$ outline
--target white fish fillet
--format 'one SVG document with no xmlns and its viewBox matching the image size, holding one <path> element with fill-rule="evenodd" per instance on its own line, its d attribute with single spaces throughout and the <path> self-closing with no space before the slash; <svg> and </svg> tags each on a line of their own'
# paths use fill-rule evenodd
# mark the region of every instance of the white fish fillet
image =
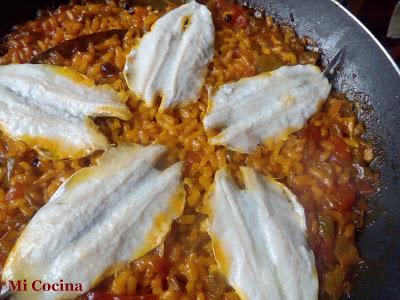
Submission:
<svg viewBox="0 0 400 300">
<path fill-rule="evenodd" d="M 162 96 L 160 110 L 183 105 L 197 100 L 206 76 L 208 64 L 213 59 L 214 27 L 210 12 L 206 6 L 192 1 L 173 10 L 162 17 L 152 26 L 151 32 L 145 34 L 139 45 L 128 55 L 124 71 L 125 77 L 129 88 L 143 99 L 149 106 L 153 106 L 158 95 Z"/>
<path fill-rule="evenodd" d="M 273 300 L 296 299 L 308 300 L 317 299 L 318 293 L 318 281 L 313 254 L 306 242 L 306 222 L 303 208 L 298 202 L 295 196 L 283 185 L 270 178 L 257 174 L 252 168 L 242 167 L 241 169 L 247 189 L 242 190 L 236 185 L 230 175 L 224 170 L 219 170 L 216 174 L 213 191 L 207 200 L 206 209 L 210 217 L 206 225 L 212 239 L 215 256 L 222 273 L 226 276 L 230 284 L 235 288 L 242 299 L 253 300 L 262 300 L 269 299 Z"/>
<path fill-rule="evenodd" d="M 162 154 L 166 151 L 166 147 L 156 145 L 145 147 L 137 145 L 124 145 L 116 148 L 111 148 L 98 160 L 98 165 L 83 169 L 74 174 L 54 195 L 47 204 L 38 211 L 21 235 L 7 260 L 3 271 L 2 280 L 6 282 L 10 280 L 27 279 L 29 285 L 34 279 L 56 284 L 62 278 L 64 282 L 81 283 L 85 292 L 97 284 L 105 277 L 113 274 L 118 267 L 141 256 L 163 242 L 173 220 L 182 214 L 186 194 L 180 182 L 182 164 L 178 163 L 161 172 L 153 167 Z M 83 293 L 63 292 L 28 292 L 14 293 L 15 299 L 56 299 L 73 298 Z"/>
<path fill-rule="evenodd" d="M 99 132 L 96 125 L 89 117 L 111 116 L 126 120 L 132 116 L 129 110 L 123 102 L 126 98 L 125 94 L 116 92 L 109 86 L 97 86 L 90 80 L 82 75 L 64 67 L 46 65 L 17 64 L 0 66 L 0 128 L 12 138 L 25 141 L 33 148 L 55 158 L 76 158 L 84 156 L 96 150 L 105 149 L 108 143 L 106 137 Z"/>
<path fill-rule="evenodd" d="M 224 145 L 233 150 L 244 153 L 251 153 L 258 145 L 291 133 L 302 128 L 310 117 L 316 112 L 323 101 L 328 97 L 330 90 L 330 84 L 317 67 L 310 65 L 296 65 L 298 66 L 282 67 L 274 71 L 243 79 L 236 82 L 225 84 L 210 96 L 208 112 L 202 122 L 206 129 L 224 129 L 209 141 L 214 144 Z"/>
</svg>

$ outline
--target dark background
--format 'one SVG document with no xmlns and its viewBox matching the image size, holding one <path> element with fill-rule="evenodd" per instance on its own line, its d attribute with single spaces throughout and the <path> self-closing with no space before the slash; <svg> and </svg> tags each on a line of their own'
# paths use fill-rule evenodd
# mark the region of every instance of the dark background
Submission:
<svg viewBox="0 0 400 300">
<path fill-rule="evenodd" d="M 367 26 L 388 50 L 389 52 L 394 58 L 399 65 L 400 63 L 400 39 L 395 39 L 387 38 L 386 35 L 392 13 L 398 0 L 341 0 L 340 2 L 345 6 Z"/>
</svg>

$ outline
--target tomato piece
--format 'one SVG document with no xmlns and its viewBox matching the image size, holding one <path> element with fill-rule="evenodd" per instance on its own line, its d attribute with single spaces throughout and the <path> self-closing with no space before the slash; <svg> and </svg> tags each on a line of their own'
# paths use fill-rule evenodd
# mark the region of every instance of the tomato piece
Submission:
<svg viewBox="0 0 400 300">
<path fill-rule="evenodd" d="M 110 294 L 112 293 L 100 292 L 89 292 L 85 294 L 85 299 L 88 300 L 157 300 L 160 298 L 156 295 L 150 294 L 146 295 L 128 296 L 117 296 Z"/>
<path fill-rule="evenodd" d="M 10 201 L 15 199 L 23 197 L 24 195 L 25 186 L 22 183 L 18 182 L 14 183 L 16 184 L 11 185 L 10 189 L 7 192 L 6 197 L 6 201 Z"/>
<path fill-rule="evenodd" d="M 190 169 L 193 164 L 193 163 L 200 162 L 201 160 L 201 156 L 195 152 L 190 151 L 188 152 L 187 152 L 184 165 L 184 169 L 183 172 L 184 176 L 187 176 L 189 173 Z"/>
<path fill-rule="evenodd" d="M 354 188 L 351 184 L 346 184 L 344 185 L 339 186 L 339 193 L 341 201 L 340 201 L 338 209 L 342 212 L 346 212 L 350 211 L 354 204 L 356 200 L 356 196 L 355 193 Z"/>
<path fill-rule="evenodd" d="M 216 18 L 216 23 L 218 27 L 222 27 L 227 26 L 232 27 L 237 26 L 242 28 L 246 27 L 248 23 L 248 19 L 245 8 L 237 4 L 233 1 L 229 0 L 217 0 L 216 5 L 219 12 L 216 15 L 220 16 Z"/>
<path fill-rule="evenodd" d="M 186 157 L 186 161 L 188 164 L 192 164 L 196 162 L 200 162 L 201 158 L 201 156 L 199 154 L 195 152 L 189 151 L 188 153 L 187 151 Z"/>
<path fill-rule="evenodd" d="M 150 263 L 152 265 L 153 269 L 156 273 L 167 274 L 168 274 L 170 266 L 169 265 L 167 261 L 164 257 L 157 256 L 151 260 Z"/>
<path fill-rule="evenodd" d="M 245 28 L 246 27 L 248 23 L 248 19 L 245 15 L 241 14 L 242 15 L 237 16 L 235 23 L 238 26 L 242 28 Z"/>
<path fill-rule="evenodd" d="M 318 127 L 312 124 L 309 124 L 307 128 L 305 129 L 303 133 L 306 138 L 308 139 L 312 139 L 317 144 L 319 144 L 322 139 L 322 137 L 320 127 Z"/>
</svg>

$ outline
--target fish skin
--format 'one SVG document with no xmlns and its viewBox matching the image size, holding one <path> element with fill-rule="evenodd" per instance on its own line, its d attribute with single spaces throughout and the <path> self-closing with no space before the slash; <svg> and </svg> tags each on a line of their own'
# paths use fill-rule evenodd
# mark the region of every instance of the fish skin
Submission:
<svg viewBox="0 0 400 300">
<path fill-rule="evenodd" d="M 258 145 L 281 138 L 303 127 L 307 121 L 319 108 L 328 96 L 331 88 L 328 79 L 324 77 L 318 67 L 310 65 L 298 65 L 294 66 L 285 66 L 273 71 L 260 74 L 256 76 L 245 78 L 235 82 L 225 84 L 210 93 L 208 111 L 203 121 L 206 130 L 222 128 L 222 132 L 211 138 L 210 143 L 218 145 L 223 145 L 232 150 L 244 153 L 252 153 Z"/>
<path fill-rule="evenodd" d="M 182 106 L 197 101 L 207 73 L 208 65 L 213 58 L 215 30 L 210 12 L 206 6 L 199 4 L 194 0 L 169 12 L 154 23 L 150 32 L 144 35 L 138 46 L 131 51 L 127 58 L 124 70 L 124 75 L 129 89 L 144 100 L 148 106 L 154 106 L 158 95 L 162 96 L 160 110 Z M 184 20 L 189 20 L 187 27 L 183 26 Z"/>
<path fill-rule="evenodd" d="M 130 118 L 131 114 L 124 102 L 128 96 L 124 93 L 119 93 L 107 85 L 97 86 L 88 78 L 65 67 L 46 65 L 16 64 L 0 66 L 0 127 L 6 134 L 15 139 L 27 142 L 29 146 L 50 157 L 59 159 L 70 158 L 78 158 L 89 154 L 97 150 L 104 150 L 108 144 L 106 137 L 99 132 L 96 125 L 89 117 L 115 117 L 125 120 Z"/>
<path fill-rule="evenodd" d="M 74 298 L 91 289 L 103 279 L 111 275 L 121 266 L 140 257 L 162 243 L 171 226 L 172 221 L 182 215 L 185 198 L 185 193 L 180 179 L 182 166 L 179 162 L 161 172 L 153 167 L 167 148 L 159 145 L 143 146 L 126 144 L 107 150 L 99 160 L 97 165 L 82 169 L 70 177 L 56 192 L 45 206 L 40 209 L 25 228 L 8 258 L 4 267 L 2 277 L 3 281 L 26 279 L 30 282 L 36 280 L 53 283 L 62 279 L 66 282 L 83 283 L 84 292 L 35 292 L 31 291 L 14 293 L 14 299 L 55 299 Z M 156 220 L 161 216 L 161 222 Z"/>
<path fill-rule="evenodd" d="M 224 169 L 217 171 L 213 188 L 206 201 L 205 212 L 210 216 L 206 223 L 206 229 L 212 238 L 214 253 L 221 272 L 226 276 L 229 283 L 235 288 L 241 299 L 256 300 L 270 299 L 275 300 L 309 300 L 318 298 L 318 280 L 313 252 L 309 248 L 306 241 L 306 221 L 303 208 L 299 203 L 293 193 L 283 185 L 271 178 L 265 177 L 248 167 L 240 167 L 244 178 L 245 189 L 241 190 L 234 181 L 230 174 Z"/>
</svg>

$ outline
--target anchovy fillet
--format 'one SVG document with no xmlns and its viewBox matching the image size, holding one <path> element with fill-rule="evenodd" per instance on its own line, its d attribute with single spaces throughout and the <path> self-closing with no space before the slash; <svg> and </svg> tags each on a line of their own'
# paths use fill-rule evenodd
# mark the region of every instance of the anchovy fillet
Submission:
<svg viewBox="0 0 400 300">
<path fill-rule="evenodd" d="M 243 175 L 246 189 L 241 191 L 226 170 L 219 170 L 216 175 L 213 192 L 209 195 L 206 206 L 206 210 L 210 217 L 206 225 L 212 239 L 216 259 L 222 273 L 226 275 L 229 282 L 236 290 L 242 299 L 255 300 L 273 300 L 294 299 L 304 300 L 317 299 L 318 291 L 318 281 L 313 254 L 306 242 L 306 222 L 303 208 L 298 202 L 295 196 L 283 185 L 270 178 L 257 174 L 252 168 L 242 167 L 241 171 Z"/>
<path fill-rule="evenodd" d="M 185 193 L 180 181 L 182 164 L 178 163 L 162 171 L 157 170 L 154 166 L 167 147 L 155 145 L 146 147 L 137 145 L 123 145 L 106 151 L 95 166 L 82 169 L 69 178 L 57 191 L 46 205 L 40 209 L 27 226 L 10 254 L 4 267 L 2 281 L 27 279 L 28 285 L 34 280 L 53 283 L 61 281 L 82 284 L 84 292 L 35 292 L 31 290 L 14 294 L 15 299 L 55 299 L 74 298 L 93 287 L 106 277 L 114 273 L 120 266 L 140 257 L 163 242 L 173 220 L 180 216 L 183 210 Z"/>
<path fill-rule="evenodd" d="M 0 66 L 0 128 L 12 138 L 25 141 L 33 148 L 54 158 L 77 158 L 87 155 L 96 150 L 105 149 L 108 143 L 106 137 L 99 132 L 96 125 L 89 117 L 117 117 L 127 121 L 131 116 L 129 110 L 123 102 L 126 98 L 125 94 L 116 92 L 109 86 L 97 86 L 89 79 L 71 70 L 64 67 L 45 65 L 16 64 Z"/>
<path fill-rule="evenodd" d="M 260 144 L 282 137 L 302 128 L 310 117 L 317 111 L 323 101 L 328 97 L 330 90 L 330 84 L 317 67 L 310 65 L 296 65 L 298 66 L 282 67 L 277 70 L 223 85 L 210 96 L 208 112 L 202 122 L 206 129 L 223 129 L 220 133 L 210 139 L 211 143 L 224 145 L 233 150 L 244 153 L 251 153 Z"/>
<path fill-rule="evenodd" d="M 152 26 L 151 32 L 145 34 L 139 45 L 128 55 L 125 67 L 124 74 L 129 88 L 143 99 L 149 106 L 153 106 L 159 94 L 162 98 L 160 106 L 161 110 L 183 105 L 197 100 L 205 79 L 208 64 L 213 59 L 214 27 L 210 12 L 206 6 L 199 4 L 194 0 L 173 10 L 162 17 Z"/>
</svg>

